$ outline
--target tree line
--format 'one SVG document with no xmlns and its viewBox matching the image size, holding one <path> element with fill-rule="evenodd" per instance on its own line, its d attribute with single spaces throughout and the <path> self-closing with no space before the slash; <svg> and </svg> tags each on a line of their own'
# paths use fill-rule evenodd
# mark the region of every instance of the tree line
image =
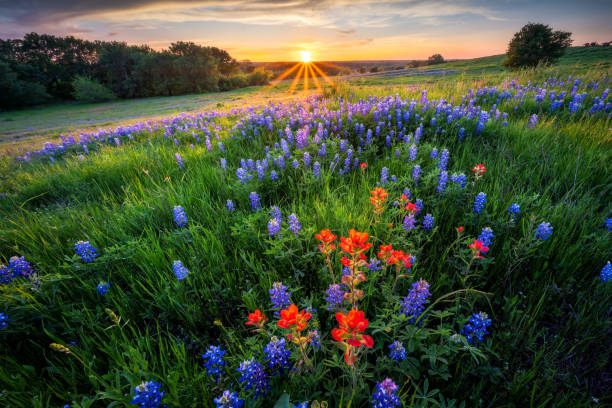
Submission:
<svg viewBox="0 0 612 408">
<path fill-rule="evenodd" d="M 246 74 L 242 72 L 238 62 L 222 49 L 181 41 L 172 43 L 168 49 L 157 51 L 145 45 L 133 46 L 123 42 L 90 41 L 73 37 L 59 37 L 45 34 L 29 33 L 21 39 L 0 40 L 0 108 L 14 108 L 28 106 L 56 100 L 78 100 L 92 102 L 117 98 L 129 98 L 178 95 L 211 91 L 224 91 L 247 86 L 268 83 L 270 73 L 260 69 Z"/>
</svg>

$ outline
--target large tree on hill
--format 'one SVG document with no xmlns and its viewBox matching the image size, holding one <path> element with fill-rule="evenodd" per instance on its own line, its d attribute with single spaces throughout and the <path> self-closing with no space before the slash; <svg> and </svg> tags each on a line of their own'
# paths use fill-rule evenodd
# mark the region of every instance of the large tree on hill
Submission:
<svg viewBox="0 0 612 408">
<path fill-rule="evenodd" d="M 538 23 L 529 23 L 516 33 L 510 42 L 506 53 L 507 57 L 503 64 L 507 67 L 515 69 L 523 67 L 534 67 L 541 63 L 552 63 L 562 56 L 564 49 L 571 45 L 572 41 L 570 32 L 557 31 L 553 31 L 550 26 Z"/>
</svg>

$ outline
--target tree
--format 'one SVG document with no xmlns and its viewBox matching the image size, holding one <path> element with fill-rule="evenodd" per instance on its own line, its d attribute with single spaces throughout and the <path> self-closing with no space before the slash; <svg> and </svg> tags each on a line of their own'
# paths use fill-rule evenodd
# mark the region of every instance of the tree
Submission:
<svg viewBox="0 0 612 408">
<path fill-rule="evenodd" d="M 513 69 L 524 67 L 533 67 L 543 63 L 553 63 L 561 57 L 565 49 L 572 44 L 571 32 L 555 31 L 553 32 L 550 26 L 538 23 L 529 23 L 516 33 L 510 42 L 506 53 L 507 57 L 504 63 L 505 66 Z"/>
<path fill-rule="evenodd" d="M 435 54 L 431 56 L 430 56 L 427 61 L 427 65 L 433 65 L 438 64 L 446 62 L 445 61 L 441 54 Z"/>
</svg>

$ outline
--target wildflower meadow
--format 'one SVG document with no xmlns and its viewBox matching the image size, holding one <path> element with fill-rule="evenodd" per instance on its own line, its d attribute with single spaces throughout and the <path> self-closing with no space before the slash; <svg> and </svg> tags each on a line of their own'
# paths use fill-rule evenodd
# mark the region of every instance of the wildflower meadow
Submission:
<svg viewBox="0 0 612 408">
<path fill-rule="evenodd" d="M 207 111 L 70 136 L 14 156 L 2 156 L 0 211 L 0 405 L 10 407 L 311 407 L 574 407 L 611 406 L 612 214 L 610 68 L 578 71 L 542 69 L 485 76 L 477 82 L 454 75 L 428 85 L 357 86 L 349 81 L 326 87 L 323 92 L 286 101 Z"/>
</svg>

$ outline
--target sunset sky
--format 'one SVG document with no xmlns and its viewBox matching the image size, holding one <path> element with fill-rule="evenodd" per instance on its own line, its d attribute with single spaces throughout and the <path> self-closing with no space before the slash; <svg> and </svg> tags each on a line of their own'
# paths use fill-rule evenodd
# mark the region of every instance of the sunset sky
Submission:
<svg viewBox="0 0 612 408">
<path fill-rule="evenodd" d="M 466 0 L 454 1 L 431 0 L 387 1 L 361 0 L 265 0 L 245 1 L 185 0 L 181 1 L 145 0 L 0 0 L 0 38 L 17 38 L 30 31 L 60 35 L 72 35 L 88 39 L 125 41 L 131 44 L 147 44 L 157 49 L 166 47 L 173 41 L 184 40 L 225 48 L 234 58 L 259 61 L 298 60 L 302 49 L 311 51 L 313 60 L 398 59 L 422 59 L 439 52 L 446 58 L 468 58 L 503 53 L 512 34 L 529 21 L 546 23 L 557 29 L 573 32 L 574 46 L 589 41 L 612 41 L 612 1 L 521 0 L 479 1 Z"/>
</svg>

